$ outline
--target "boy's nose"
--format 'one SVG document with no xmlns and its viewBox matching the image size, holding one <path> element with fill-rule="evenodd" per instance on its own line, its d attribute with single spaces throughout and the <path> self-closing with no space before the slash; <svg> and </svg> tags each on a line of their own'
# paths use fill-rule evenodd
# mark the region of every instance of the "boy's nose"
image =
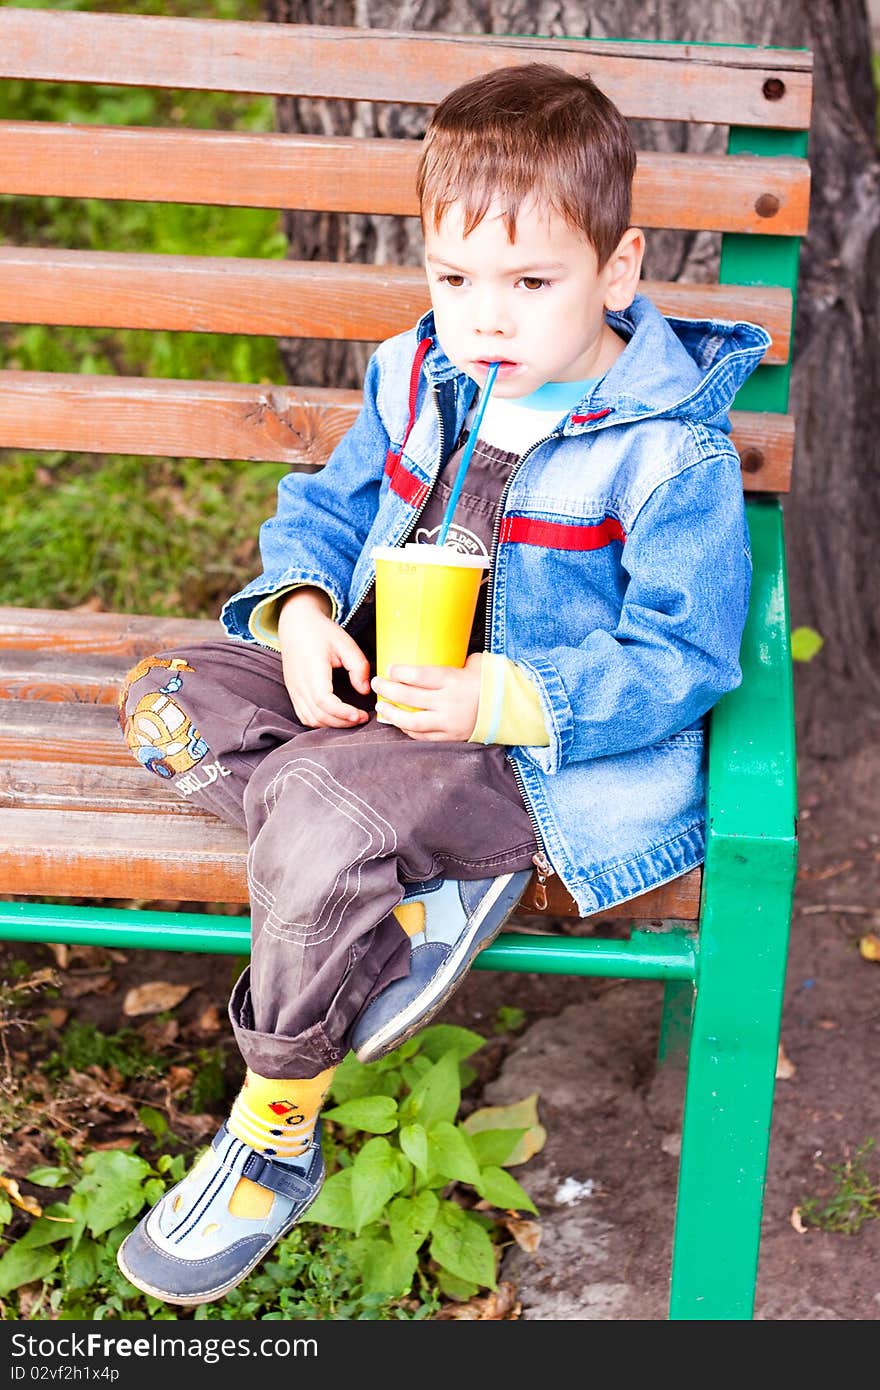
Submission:
<svg viewBox="0 0 880 1390">
<path fill-rule="evenodd" d="M 477 304 L 474 324 L 476 332 L 480 335 L 489 337 L 508 336 L 513 332 L 512 318 L 499 296 L 489 293 L 481 296 Z"/>
</svg>

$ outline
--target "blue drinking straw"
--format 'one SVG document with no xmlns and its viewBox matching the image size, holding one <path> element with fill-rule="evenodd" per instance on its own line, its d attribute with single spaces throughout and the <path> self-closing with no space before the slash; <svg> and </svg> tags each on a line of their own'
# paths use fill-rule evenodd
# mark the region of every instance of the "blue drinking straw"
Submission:
<svg viewBox="0 0 880 1390">
<path fill-rule="evenodd" d="M 494 360 L 489 366 L 485 385 L 482 392 L 476 414 L 461 459 L 454 484 L 446 507 L 436 543 L 440 546 L 444 545 L 454 509 L 461 491 L 464 479 L 476 442 L 479 428 L 488 398 L 491 392 L 500 363 Z"/>
</svg>

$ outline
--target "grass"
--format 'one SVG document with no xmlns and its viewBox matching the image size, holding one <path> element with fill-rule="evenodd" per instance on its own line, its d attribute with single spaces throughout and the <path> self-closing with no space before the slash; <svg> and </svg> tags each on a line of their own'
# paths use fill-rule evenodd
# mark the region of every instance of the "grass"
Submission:
<svg viewBox="0 0 880 1390">
<path fill-rule="evenodd" d="M 880 1217 L 880 1168 L 872 1173 L 869 1160 L 875 1147 L 875 1140 L 869 1137 L 841 1163 L 829 1165 L 833 1186 L 829 1194 L 810 1198 L 801 1205 L 801 1215 L 808 1226 L 812 1225 L 824 1231 L 850 1235 L 857 1234 L 866 1222 Z"/>
</svg>

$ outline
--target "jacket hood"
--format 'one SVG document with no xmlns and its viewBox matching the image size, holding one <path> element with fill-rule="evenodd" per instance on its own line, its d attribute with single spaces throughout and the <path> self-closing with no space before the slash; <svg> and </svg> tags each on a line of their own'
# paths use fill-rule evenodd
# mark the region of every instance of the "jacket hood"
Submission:
<svg viewBox="0 0 880 1390">
<path fill-rule="evenodd" d="M 609 370 L 586 395 L 565 425 L 565 435 L 647 418 L 675 418 L 731 431 L 728 412 L 737 391 L 759 363 L 772 340 L 764 329 L 750 322 L 665 317 L 645 295 L 637 294 L 629 308 L 620 313 L 608 312 L 605 320 L 628 344 Z M 457 373 L 436 342 L 425 361 L 429 376 L 438 381 Z M 433 314 L 427 313 L 418 326 L 419 339 L 434 334 Z"/>
</svg>

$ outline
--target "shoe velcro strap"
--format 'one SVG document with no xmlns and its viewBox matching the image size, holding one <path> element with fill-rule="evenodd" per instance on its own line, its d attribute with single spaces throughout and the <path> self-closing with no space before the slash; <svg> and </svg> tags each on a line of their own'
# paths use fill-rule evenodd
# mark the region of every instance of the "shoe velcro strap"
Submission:
<svg viewBox="0 0 880 1390">
<path fill-rule="evenodd" d="M 280 1164 L 253 1151 L 246 1160 L 241 1170 L 241 1175 L 278 1194 L 298 1202 L 303 1201 L 312 1195 L 313 1185 L 306 1180 L 301 1172 L 286 1165 Z"/>
<path fill-rule="evenodd" d="M 312 1193 L 313 1187 L 298 1170 L 280 1164 L 252 1150 L 239 1171 L 241 1175 L 276 1193 L 297 1201 L 305 1201 Z M 225 1140 L 232 1137 L 224 1121 L 211 1143 L 222 1166 L 232 1171 L 237 1171 L 218 1151 Z"/>
</svg>

